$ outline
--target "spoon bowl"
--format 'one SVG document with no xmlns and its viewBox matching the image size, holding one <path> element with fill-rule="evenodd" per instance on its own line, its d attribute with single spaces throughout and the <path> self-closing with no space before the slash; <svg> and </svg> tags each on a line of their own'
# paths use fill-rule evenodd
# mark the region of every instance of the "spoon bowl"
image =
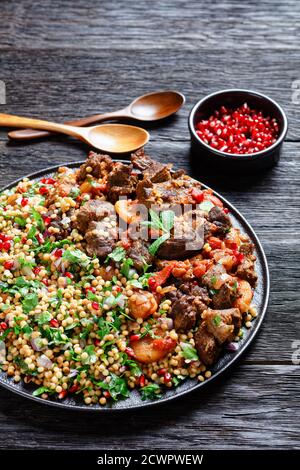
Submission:
<svg viewBox="0 0 300 470">
<path fill-rule="evenodd" d="M 185 96 L 176 91 L 160 91 L 162 92 L 157 92 L 146 94 L 138 98 L 131 103 L 128 108 L 127 108 L 132 118 L 144 121 L 153 121 L 163 119 L 177 112 L 185 102 Z"/>
<path fill-rule="evenodd" d="M 133 126 L 121 124 L 105 124 L 88 128 L 88 135 L 85 140 L 94 147 L 112 153 L 126 153 L 131 152 L 145 145 L 149 140 L 149 133 L 145 130 L 141 128 Z"/>
</svg>

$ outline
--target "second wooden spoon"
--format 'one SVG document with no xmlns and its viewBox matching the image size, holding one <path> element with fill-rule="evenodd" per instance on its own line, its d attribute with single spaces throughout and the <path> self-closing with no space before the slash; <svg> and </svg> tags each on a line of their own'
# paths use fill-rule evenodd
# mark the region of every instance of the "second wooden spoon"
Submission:
<svg viewBox="0 0 300 470">
<path fill-rule="evenodd" d="M 184 95 L 176 91 L 160 91 L 158 92 L 148 93 L 136 99 L 124 109 L 108 113 L 94 115 L 73 121 L 69 121 L 64 124 L 76 126 L 85 126 L 104 121 L 115 119 L 119 119 L 128 118 L 140 121 L 153 121 L 165 118 L 177 112 L 184 103 L 185 99 Z M 12 131 L 8 134 L 11 139 L 20 140 L 29 140 L 44 137 L 51 135 L 51 132 L 32 130 L 34 129 L 25 129 L 23 130 Z"/>
</svg>

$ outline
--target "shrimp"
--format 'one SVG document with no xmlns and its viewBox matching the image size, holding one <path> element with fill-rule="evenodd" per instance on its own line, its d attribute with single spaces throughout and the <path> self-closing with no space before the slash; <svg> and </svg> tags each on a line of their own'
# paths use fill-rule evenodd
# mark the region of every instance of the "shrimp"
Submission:
<svg viewBox="0 0 300 470">
<path fill-rule="evenodd" d="M 134 352 L 135 356 L 138 361 L 142 363 L 147 364 L 158 361 L 164 358 L 164 357 L 175 349 L 177 342 L 169 336 L 162 338 L 158 338 L 154 339 L 150 337 L 146 337 L 132 343 L 132 348 Z"/>
<path fill-rule="evenodd" d="M 151 292 L 145 291 L 140 290 L 135 292 L 128 300 L 128 306 L 130 310 L 130 314 L 136 319 L 140 318 L 144 319 L 147 318 L 155 313 L 158 307 L 158 305 L 155 296 Z"/>
</svg>

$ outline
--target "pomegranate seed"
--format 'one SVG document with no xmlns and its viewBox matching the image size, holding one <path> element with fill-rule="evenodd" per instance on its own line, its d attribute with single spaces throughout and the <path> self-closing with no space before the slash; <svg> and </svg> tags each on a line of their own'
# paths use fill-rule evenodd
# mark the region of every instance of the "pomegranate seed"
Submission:
<svg viewBox="0 0 300 470">
<path fill-rule="evenodd" d="M 214 112 L 208 119 L 199 121 L 195 126 L 196 133 L 203 141 L 212 147 L 223 152 L 233 154 L 251 154 L 266 149 L 275 142 L 278 136 L 279 126 L 275 118 L 270 119 L 270 116 L 264 116 L 262 112 L 251 108 L 245 103 L 236 109 L 228 109 L 224 106 Z"/>
<path fill-rule="evenodd" d="M 87 292 L 91 291 L 89 292 L 95 293 L 96 291 L 96 289 L 95 288 L 91 286 L 92 287 L 89 287 L 85 288 L 85 291 Z"/>
<path fill-rule="evenodd" d="M 168 372 L 166 372 L 164 376 L 164 383 L 169 383 L 172 379 L 172 377 L 170 373 Z"/>
<path fill-rule="evenodd" d="M 24 207 L 28 204 L 28 199 L 26 198 L 22 198 L 21 201 L 21 206 Z"/>
<path fill-rule="evenodd" d="M 24 244 L 27 242 L 27 238 L 26 237 L 22 237 L 21 239 L 21 243 Z"/>
<path fill-rule="evenodd" d="M 12 261 L 6 261 L 4 264 L 4 268 L 8 270 L 11 270 L 13 268 L 14 264 L 14 262 Z"/>
<path fill-rule="evenodd" d="M 238 264 L 241 264 L 244 259 L 244 255 L 243 253 L 240 253 L 236 254 L 236 260 Z"/>
<path fill-rule="evenodd" d="M 67 390 L 64 390 L 58 394 L 58 398 L 61 399 L 65 398 L 67 396 L 68 392 Z"/>
<path fill-rule="evenodd" d="M 51 217 L 46 216 L 44 217 L 43 218 L 45 225 L 49 225 L 50 224 L 52 220 Z"/>
<path fill-rule="evenodd" d="M 74 278 L 73 274 L 69 272 L 65 272 L 65 276 L 69 278 L 69 279 L 73 279 Z"/>
<path fill-rule="evenodd" d="M 52 178 L 42 178 L 41 181 L 41 183 L 45 184 L 52 185 L 57 182 L 56 181 L 56 180 Z"/>
<path fill-rule="evenodd" d="M 135 358 L 135 354 L 132 348 L 128 347 L 126 347 L 125 351 L 128 356 Z"/>
<path fill-rule="evenodd" d="M 58 328 L 59 326 L 59 321 L 58 323 L 57 319 L 51 319 L 50 321 L 50 325 L 55 328 Z"/>
<path fill-rule="evenodd" d="M 6 241 L 2 243 L 3 248 L 2 249 L 6 251 L 8 251 L 11 247 L 11 243 L 8 241 Z"/>
<path fill-rule="evenodd" d="M 139 379 L 139 383 L 140 387 L 144 387 L 145 385 L 145 376 L 143 375 L 141 375 Z"/>
<path fill-rule="evenodd" d="M 95 310 L 99 310 L 99 303 L 94 301 L 93 303 L 92 301 L 92 308 Z"/>
<path fill-rule="evenodd" d="M 99 339 L 95 339 L 94 341 L 94 345 L 97 346 L 99 346 L 101 342 Z"/>
<path fill-rule="evenodd" d="M 39 192 L 41 195 L 45 195 L 48 194 L 49 191 L 47 187 L 43 186 L 39 188 Z"/>
<path fill-rule="evenodd" d="M 40 267 L 35 267 L 33 270 L 34 274 L 37 275 L 39 274 L 42 268 Z"/>
<path fill-rule="evenodd" d="M 57 258 L 61 258 L 63 253 L 63 250 L 61 249 L 56 249 L 54 253 L 54 256 Z"/>
<path fill-rule="evenodd" d="M 73 384 L 70 388 L 69 391 L 70 393 L 74 393 L 78 391 L 79 387 L 77 384 Z"/>
<path fill-rule="evenodd" d="M 0 326 L 2 329 L 2 330 L 6 330 L 8 327 L 8 326 L 6 322 L 2 322 L 1 321 Z"/>
<path fill-rule="evenodd" d="M 107 398 L 111 398 L 111 395 L 109 391 L 105 390 L 103 393 L 104 397 Z"/>
<path fill-rule="evenodd" d="M 44 243 L 44 239 L 42 235 L 41 234 L 37 234 L 36 237 L 37 241 L 38 239 L 39 244 L 43 244 Z"/>
<path fill-rule="evenodd" d="M 229 213 L 229 209 L 228 208 L 224 208 L 223 210 L 225 214 L 228 214 Z"/>
<path fill-rule="evenodd" d="M 41 282 L 46 286 L 50 285 L 49 284 L 49 280 L 47 279 L 42 279 Z"/>
<path fill-rule="evenodd" d="M 130 342 L 134 342 L 139 340 L 140 339 L 140 335 L 138 334 L 134 334 L 130 336 Z"/>
<path fill-rule="evenodd" d="M 157 372 L 158 375 L 160 376 L 164 376 L 166 373 L 167 372 L 166 369 L 162 368 L 163 369 L 159 369 Z"/>
</svg>

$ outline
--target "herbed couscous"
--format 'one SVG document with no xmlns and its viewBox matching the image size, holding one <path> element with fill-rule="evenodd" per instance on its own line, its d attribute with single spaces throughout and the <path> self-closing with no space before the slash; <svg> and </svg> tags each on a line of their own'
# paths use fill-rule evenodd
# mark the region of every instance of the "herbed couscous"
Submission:
<svg viewBox="0 0 300 470">
<path fill-rule="evenodd" d="M 224 349 L 235 351 L 243 332 L 242 326 L 249 328 L 257 313 L 251 303 L 257 278 L 254 267 L 255 261 L 252 244 L 246 236 L 232 226 L 228 212 L 210 190 L 202 190 L 200 184 L 180 172 L 171 172 L 170 166 L 156 163 L 140 151 L 133 155 L 131 165 L 114 162 L 107 156 L 91 153 L 86 163 L 77 171 L 62 167 L 55 175 L 35 181 L 25 179 L 14 188 L 0 194 L 0 363 L 3 371 L 17 382 L 22 380 L 35 385 L 33 395 L 46 399 L 53 394 L 61 399 L 70 394 L 81 395 L 85 404 L 104 404 L 129 396 L 131 389 L 137 388 L 143 400 L 159 398 L 165 389 L 175 387 L 188 377 L 201 382 L 211 377 L 210 369 Z M 189 214 L 197 212 L 203 222 L 204 239 L 200 249 L 192 250 L 175 238 L 175 226 L 185 225 L 185 216 L 176 216 L 170 208 L 171 204 L 190 205 Z M 134 209 L 137 202 L 145 204 L 148 219 L 143 222 L 148 238 L 137 236 L 140 217 Z M 161 207 L 157 213 L 150 208 L 153 203 Z"/>
</svg>

